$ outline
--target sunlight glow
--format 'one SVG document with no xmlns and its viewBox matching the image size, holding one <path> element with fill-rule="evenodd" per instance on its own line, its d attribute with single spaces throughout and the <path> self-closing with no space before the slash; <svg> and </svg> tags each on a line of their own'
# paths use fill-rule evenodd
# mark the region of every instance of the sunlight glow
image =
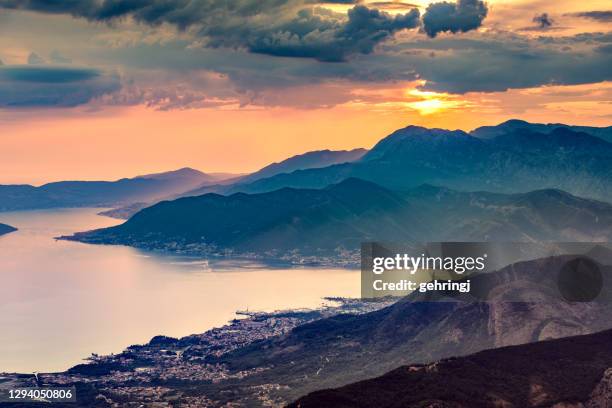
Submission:
<svg viewBox="0 0 612 408">
<path fill-rule="evenodd" d="M 455 96 L 445 93 L 441 93 L 426 91 L 421 91 L 417 89 L 411 89 L 406 91 L 407 96 L 419 98 L 419 100 L 407 103 L 407 106 L 417 111 L 421 115 L 429 115 L 442 112 L 451 109 L 468 105 L 468 101 L 458 100 Z"/>
</svg>

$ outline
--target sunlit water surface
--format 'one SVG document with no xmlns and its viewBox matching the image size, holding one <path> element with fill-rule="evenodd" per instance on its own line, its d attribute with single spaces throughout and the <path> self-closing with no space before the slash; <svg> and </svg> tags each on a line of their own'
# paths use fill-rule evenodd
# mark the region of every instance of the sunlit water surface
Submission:
<svg viewBox="0 0 612 408">
<path fill-rule="evenodd" d="M 56 236 L 117 224 L 117 220 L 95 215 L 100 209 L 61 209 L 53 210 L 0 213 L 0 222 L 16 226 L 20 230 L 0 237 L 0 372 L 60 371 L 78 363 L 93 352 L 103 354 L 120 351 L 130 344 L 140 344 L 159 334 L 177 337 L 200 332 L 224 324 L 235 316 L 235 311 L 241 309 L 273 311 L 279 309 L 320 306 L 323 296 L 359 296 L 359 272 L 339 269 L 281 269 L 252 264 L 227 262 L 209 266 L 198 260 L 150 254 L 132 248 L 119 246 L 101 246 L 54 240 Z"/>
</svg>

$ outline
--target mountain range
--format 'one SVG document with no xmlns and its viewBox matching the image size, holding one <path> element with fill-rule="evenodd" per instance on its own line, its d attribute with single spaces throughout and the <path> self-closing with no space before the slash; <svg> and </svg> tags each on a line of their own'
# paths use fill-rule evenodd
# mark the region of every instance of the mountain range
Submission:
<svg viewBox="0 0 612 408">
<path fill-rule="evenodd" d="M 397 130 L 377 143 L 371 150 L 330 151 L 324 150 L 304 153 L 267 166 L 252 174 L 239 176 L 216 174 L 205 174 L 187 167 L 176 171 L 113 181 L 68 181 L 51 183 L 38 187 L 27 185 L 0 185 L 0 211 L 26 209 L 85 206 L 121 207 L 105 215 L 126 218 L 157 201 L 185 196 L 194 196 L 212 192 L 227 195 L 238 192 L 251 193 L 270 192 L 284 187 L 320 189 L 351 177 L 364 179 L 393 190 L 407 190 L 423 184 L 439 185 L 458 190 L 516 193 L 542 189 L 560 189 L 575 195 L 612 202 L 612 127 L 602 128 L 556 124 L 534 124 L 517 120 L 511 120 L 495 126 L 480 127 L 469 133 L 412 126 Z"/>
<path fill-rule="evenodd" d="M 142 210 L 121 225 L 77 234 L 67 238 L 84 242 L 122 244 L 153 249 L 193 249 L 204 254 L 215 252 L 230 252 L 235 255 L 251 253 L 274 257 L 292 252 L 304 255 L 332 256 L 341 250 L 358 250 L 362 241 L 406 242 L 439 241 L 607 241 L 612 239 L 612 204 L 580 198 L 558 190 L 541 190 L 519 194 L 502 194 L 483 192 L 462 192 L 426 185 L 407 191 L 393 191 L 364 180 L 350 178 L 322 189 L 305 189 L 285 188 L 267 193 L 255 194 L 238 193 L 227 196 L 211 194 L 162 202 Z"/>
<path fill-rule="evenodd" d="M 290 404 L 289 408 L 419 408 L 423 407 L 458 408 L 485 408 L 501 407 L 514 408 L 537 407 L 568 407 L 601 408 L 610 406 L 612 397 L 612 329 L 597 333 L 488 350 L 464 357 L 446 359 L 427 364 L 402 366 L 382 376 L 333 389 L 328 389 L 314 392 Z"/>
<path fill-rule="evenodd" d="M 272 191 L 283 187 L 306 188 L 321 188 L 350 177 L 362 178 L 395 190 L 404 190 L 423 184 L 439 185 L 459 190 L 513 193 L 552 188 L 560 189 L 576 195 L 610 201 L 612 197 L 612 144 L 597 135 L 609 133 L 609 129 L 579 127 L 580 131 L 571 127 L 559 126 L 542 132 L 540 127 L 549 125 L 527 124 L 519 128 L 505 123 L 488 129 L 476 129 L 471 134 L 458 130 L 453 131 L 412 126 L 397 130 L 379 142 L 359 160 L 349 163 L 338 164 L 322 168 L 302 170 L 280 174 L 252 182 L 224 186 L 210 191 L 226 194 L 234 192 L 245 192 L 249 193 Z"/>
<path fill-rule="evenodd" d="M 576 256 L 568 255 L 543 258 L 515 263 L 494 272 L 471 277 L 472 283 L 488 287 L 490 295 L 486 302 L 442 301 L 423 301 L 421 294 L 415 293 L 382 310 L 362 315 L 340 315 L 299 326 L 286 335 L 259 342 L 211 361 L 224 363 L 232 370 L 238 371 L 261 367 L 266 369 L 252 376 L 211 386 L 207 392 L 220 397 L 230 393 L 248 395 L 257 384 L 277 384 L 274 396 L 289 401 L 313 391 L 334 387 L 384 374 L 402 365 L 424 364 L 441 359 L 466 355 L 483 350 L 595 332 L 612 328 L 612 304 L 608 301 L 612 291 L 612 267 L 605 262 L 611 254 L 609 250 L 602 251 L 608 255 L 595 255 L 606 283 L 599 298 L 591 302 L 566 302 L 558 296 L 556 280 L 559 270 Z M 407 394 L 416 390 L 405 388 Z M 471 375 L 467 370 L 463 375 Z M 443 407 L 456 405 L 438 405 Z"/>
<path fill-rule="evenodd" d="M 8 233 L 16 231 L 17 229 L 11 226 L 4 224 L 0 223 L 0 236 Z"/>
<path fill-rule="evenodd" d="M 549 134 L 557 129 L 569 129 L 576 132 L 585 133 L 602 139 L 608 142 L 612 143 L 612 126 L 604 127 L 576 126 L 567 125 L 559 123 L 542 124 L 534 123 L 530 123 L 522 120 L 512 119 L 495 126 L 482 126 L 470 132 L 473 136 L 481 138 L 488 139 L 508 133 L 514 133 L 522 131 L 536 132 L 543 134 Z"/>
<path fill-rule="evenodd" d="M 325 150 L 308 152 L 300 155 L 293 156 L 280 162 L 271 164 L 251 174 L 224 178 L 215 183 L 210 182 L 198 185 L 196 189 L 181 192 L 172 196 L 165 197 L 165 199 L 174 199 L 186 196 L 195 196 L 226 189 L 228 185 L 237 186 L 244 184 L 248 184 L 256 180 L 273 176 L 281 173 L 304 169 L 319 168 L 338 163 L 343 163 L 358 160 L 368 151 L 364 149 L 355 149 L 347 151 L 337 151 Z M 142 209 L 156 203 L 154 202 L 136 202 L 99 213 L 103 215 L 121 219 L 127 219 Z"/>
<path fill-rule="evenodd" d="M 367 150 L 359 147 L 359 149 L 334 151 L 330 150 L 323 150 L 313 151 L 291 157 L 280 162 L 268 165 L 257 171 L 239 179 L 234 185 L 239 186 L 239 185 L 248 184 L 257 180 L 272 177 L 279 174 L 288 173 L 301 170 L 327 167 L 335 164 L 353 162 L 358 160 L 366 154 Z M 191 195 L 198 195 L 197 191 L 193 191 Z"/>
<path fill-rule="evenodd" d="M 106 207 L 144 201 L 149 202 L 192 189 L 197 186 L 208 183 L 216 183 L 220 180 L 216 177 L 188 168 L 183 168 L 178 170 L 169 172 L 145 175 L 132 178 L 126 178 L 114 181 L 65 181 L 49 183 L 38 187 L 27 185 L 0 185 L 0 211 L 66 207 Z"/>
</svg>

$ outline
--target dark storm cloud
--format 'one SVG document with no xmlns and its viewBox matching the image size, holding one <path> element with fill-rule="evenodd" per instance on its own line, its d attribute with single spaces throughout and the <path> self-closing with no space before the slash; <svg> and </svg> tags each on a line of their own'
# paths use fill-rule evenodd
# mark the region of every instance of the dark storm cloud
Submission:
<svg viewBox="0 0 612 408">
<path fill-rule="evenodd" d="M 548 13 L 543 13 L 535 15 L 532 19 L 532 21 L 536 25 L 520 28 L 519 27 L 518 31 L 527 31 L 542 32 L 552 30 L 558 30 L 563 29 L 568 27 L 562 27 L 555 25 L 555 21 L 550 17 Z"/>
<path fill-rule="evenodd" d="M 454 93 L 481 92 L 498 92 L 513 88 L 517 89 L 535 87 L 546 85 L 577 85 L 612 80 L 612 55 L 606 52 L 607 47 L 612 44 L 612 34 L 590 33 L 566 37 L 540 37 L 533 39 L 511 34 L 489 34 L 471 38 L 461 38 L 455 37 L 441 38 L 435 41 L 414 41 L 395 46 L 397 62 L 388 62 L 389 65 L 400 65 L 413 67 L 420 77 L 428 81 L 425 87 L 430 90 Z M 429 51 L 434 51 L 436 58 L 429 58 Z M 401 51 L 409 50 L 410 54 Z"/>
<path fill-rule="evenodd" d="M 342 64 L 324 64 L 308 59 L 287 59 L 280 62 L 260 54 L 244 53 L 221 48 L 217 49 L 188 48 L 179 41 L 162 45 L 143 45 L 122 49 L 110 49 L 100 56 L 102 61 L 109 61 L 138 70 L 153 68 L 176 72 L 177 77 L 185 77 L 188 72 L 208 71 L 222 74 L 236 93 L 247 102 L 265 99 L 266 93 L 287 90 L 284 95 L 290 95 L 292 87 L 349 81 L 367 84 L 380 84 L 421 79 L 427 81 L 425 89 L 460 94 L 470 92 L 498 92 L 513 88 L 526 88 L 552 84 L 572 85 L 612 80 L 612 57 L 607 51 L 612 43 L 612 34 L 593 33 L 566 37 L 545 37 L 531 38 L 510 33 L 475 33 L 469 36 L 453 37 L 440 37 L 435 40 L 423 39 L 390 44 L 375 55 L 359 54 Z M 206 91 L 203 86 L 195 84 L 189 89 Z M 300 101 L 291 101 L 296 106 Z"/>
<path fill-rule="evenodd" d="M 6 81 L 26 83 L 63 83 L 80 82 L 90 80 L 100 76 L 100 72 L 94 69 L 84 68 L 65 68 L 45 66 L 38 67 L 22 66 L 7 66 L 0 69 L 0 80 Z"/>
<path fill-rule="evenodd" d="M 372 87 L 405 81 L 426 80 L 425 89 L 452 93 L 493 92 L 552 84 L 572 85 L 612 80 L 611 33 L 585 33 L 572 36 L 526 36 L 518 32 L 491 30 L 455 36 L 445 35 L 431 39 L 421 35 L 397 36 L 396 41 L 386 41 L 399 31 L 418 23 L 417 11 L 395 16 L 361 6 L 353 7 L 349 13 L 339 14 L 316 6 L 316 2 L 304 0 L 268 0 L 258 1 L 220 2 L 205 17 L 193 12 L 199 22 L 189 25 L 186 32 L 177 36 L 160 31 L 164 39 L 157 41 L 157 30 L 136 30 L 128 24 L 126 43 L 117 43 L 122 25 L 100 37 L 84 55 L 79 46 L 69 52 L 75 61 L 85 61 L 93 66 L 117 66 L 122 76 L 120 87 L 118 79 L 94 70 L 81 73 L 92 77 L 74 82 L 74 73 L 66 77 L 65 98 L 59 97 L 59 90 L 49 96 L 49 88 L 57 87 L 61 77 L 31 92 L 48 96 L 37 98 L 51 105 L 55 94 L 57 105 L 69 106 L 102 94 L 95 102 L 103 104 L 148 104 L 165 109 L 230 103 L 265 105 L 281 104 L 299 107 L 328 106 L 355 98 L 348 85 Z M 451 6 L 444 26 L 439 20 L 435 30 L 459 32 L 480 24 L 486 13 L 485 4 L 473 1 L 437 3 Z M 139 10 L 141 21 L 151 25 L 176 19 L 188 23 L 176 9 L 164 12 L 141 14 L 148 1 L 99 1 L 93 3 L 107 6 L 105 15 L 135 16 L 134 10 Z M 41 9 L 43 3 L 57 12 L 71 2 L 26 1 L 16 3 Z M 30 13 L 13 13 L 15 19 L 40 22 L 44 17 Z M 17 93 L 17 78 L 11 78 L 13 106 L 18 97 L 27 98 L 28 92 Z M 2 77 L 0 92 L 0 106 L 7 106 L 6 78 Z M 89 20 L 108 21 L 114 19 L 88 12 Z M 31 73 L 29 86 L 34 86 L 33 77 L 45 78 L 52 73 Z M 79 7 L 85 2 L 72 2 L 72 8 L 84 13 Z M 278 59 L 268 55 L 303 57 Z M 194 1 L 184 0 L 180 3 L 187 7 Z M 7 0 L 0 0 L 0 7 L 9 5 Z M 471 15 L 474 21 L 468 25 L 466 15 Z M 344 61 L 340 63 L 321 63 L 321 61 Z M 110 5 L 123 5 L 120 11 Z M 198 4 L 214 4 L 212 0 Z"/>
<path fill-rule="evenodd" d="M 203 46 L 245 49 L 251 52 L 279 56 L 312 58 L 324 61 L 343 61 L 350 55 L 371 53 L 376 45 L 390 38 L 398 31 L 418 27 L 420 23 L 418 9 L 412 9 L 409 13 L 392 16 L 384 12 L 358 5 L 348 11 L 346 16 L 316 6 L 320 3 L 313 0 L 176 0 L 157 1 L 153 0 L 92 0 L 74 1 L 30 0 L 0 0 L 0 7 L 31 10 L 40 12 L 68 14 L 94 21 L 108 21 L 129 16 L 138 22 L 154 26 L 164 23 L 173 25 L 182 30 L 192 29 L 203 39 Z M 354 3 L 350 1 L 337 1 L 333 3 Z"/>
<path fill-rule="evenodd" d="M 441 32 L 450 32 L 452 33 L 465 32 L 476 29 L 481 26 L 482 22 L 486 16 L 488 11 L 486 2 L 478 0 L 457 0 L 456 4 L 448 1 L 433 3 L 428 6 L 423 17 L 423 29 L 430 37 L 434 37 Z"/>
<path fill-rule="evenodd" d="M 104 94 L 116 91 L 120 88 L 119 80 L 115 76 L 107 75 L 94 69 L 84 68 L 67 68 L 40 66 L 5 66 L 0 66 L 0 108 L 22 108 L 55 106 L 68 107 L 86 103 L 94 98 Z"/>
<path fill-rule="evenodd" d="M 579 17 L 586 18 L 603 22 L 612 22 L 612 9 L 607 11 L 592 11 L 572 13 L 568 15 Z"/>
<path fill-rule="evenodd" d="M 549 17 L 548 13 L 543 13 L 539 15 L 536 15 L 532 20 L 533 22 L 537 24 L 538 28 L 542 29 L 546 29 L 552 26 L 553 24 L 553 20 Z"/>
<path fill-rule="evenodd" d="M 280 30 L 258 32 L 252 39 L 248 40 L 246 46 L 252 52 L 278 56 L 314 58 L 323 61 L 344 61 L 347 56 L 355 54 L 368 54 L 372 52 L 376 45 L 392 37 L 397 31 L 414 28 L 419 25 L 419 11 L 415 9 L 408 13 L 393 17 L 376 9 L 370 9 L 364 6 L 357 6 L 348 11 L 348 20 L 342 23 L 326 20 L 306 9 L 299 12 L 298 17 L 280 28 Z M 220 40 L 222 45 L 228 38 L 224 37 Z"/>
</svg>

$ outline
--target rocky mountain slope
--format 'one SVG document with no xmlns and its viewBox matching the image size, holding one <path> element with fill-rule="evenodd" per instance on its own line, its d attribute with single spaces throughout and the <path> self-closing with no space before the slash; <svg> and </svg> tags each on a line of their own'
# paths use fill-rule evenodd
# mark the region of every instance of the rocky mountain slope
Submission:
<svg viewBox="0 0 612 408">
<path fill-rule="evenodd" d="M 612 144 L 595 135 L 595 129 L 560 126 L 542 131 L 539 126 L 515 128 L 502 124 L 488 131 L 480 130 L 474 134 L 485 134 L 489 137 L 477 137 L 462 131 L 453 131 L 410 126 L 398 130 L 380 141 L 366 154 L 356 162 L 339 164 L 322 168 L 302 170 L 280 174 L 248 183 L 210 190 L 226 194 L 239 191 L 248 193 L 272 191 L 283 187 L 306 188 L 320 188 L 350 177 L 362 178 L 395 190 L 404 190 L 423 184 L 439 185 L 460 190 L 480 190 L 505 193 L 512 193 L 551 188 L 560 189 L 576 195 L 612 201 L 612 159 Z"/>
<path fill-rule="evenodd" d="M 403 366 L 377 378 L 363 381 L 338 388 L 318 391 L 299 399 L 288 407 L 294 408 L 357 408 L 361 407 L 402 408 L 432 407 L 465 408 L 505 407 L 509 408 L 542 407 L 572 407 L 595 408 L 610 407 L 612 399 L 612 329 L 598 333 L 484 351 L 466 357 L 452 358 L 428 364 Z"/>
<path fill-rule="evenodd" d="M 209 254 L 229 251 L 235 255 L 250 253 L 273 258 L 291 252 L 306 255 L 332 256 L 341 250 L 358 250 L 362 241 L 487 241 L 491 240 L 520 241 L 604 241 L 612 239 L 612 204 L 579 198 L 558 190 L 545 190 L 509 195 L 482 192 L 466 193 L 426 185 L 406 192 L 392 191 L 367 181 L 350 178 L 321 190 L 286 188 L 263 194 L 236 194 L 228 196 L 210 194 L 160 203 L 139 212 L 122 225 L 94 231 L 80 233 L 65 238 L 92 243 L 123 244 L 152 249 L 191 249 L 194 253 Z"/>
<path fill-rule="evenodd" d="M 225 394 L 251 394 L 250 388 L 258 384 L 278 384 L 274 397 L 291 400 L 316 390 L 339 386 L 383 374 L 402 365 L 427 363 L 444 358 L 461 356 L 488 349 L 590 333 L 612 328 L 612 284 L 612 266 L 601 266 L 601 271 L 607 283 L 596 301 L 568 303 L 560 297 L 557 282 L 558 272 L 573 256 L 560 256 L 516 263 L 495 272 L 472 277 L 472 284 L 488 290 L 487 302 L 439 301 L 423 301 L 419 294 L 413 294 L 382 310 L 359 316 L 343 315 L 317 321 L 297 328 L 285 336 L 257 343 L 218 359 L 233 370 L 244 370 L 260 367 L 266 368 L 259 373 L 239 381 L 230 381 L 209 387 L 207 392 L 220 398 Z M 603 262 L 609 255 L 609 249 L 596 256 Z"/>
</svg>

